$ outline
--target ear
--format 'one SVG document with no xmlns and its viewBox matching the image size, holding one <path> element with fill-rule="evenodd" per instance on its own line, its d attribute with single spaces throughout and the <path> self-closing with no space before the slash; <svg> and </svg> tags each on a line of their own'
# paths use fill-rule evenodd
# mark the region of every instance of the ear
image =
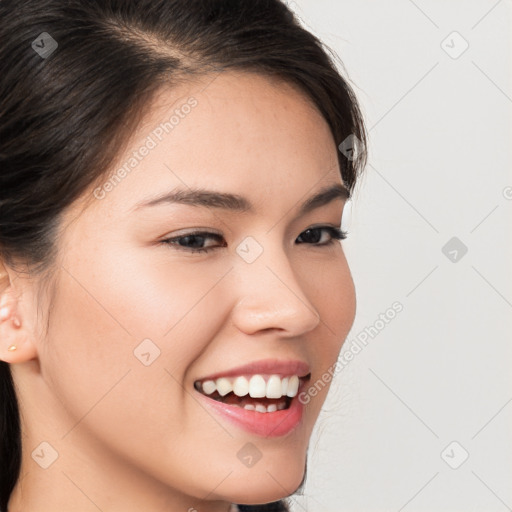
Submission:
<svg viewBox="0 0 512 512">
<path fill-rule="evenodd" d="M 10 269 L 0 260 L 0 360 L 4 361 L 11 364 L 19 363 L 37 358 L 37 352 L 29 332 L 27 319 L 22 318 L 20 305 L 21 295 L 14 286 L 17 277 L 15 273 Z"/>
</svg>

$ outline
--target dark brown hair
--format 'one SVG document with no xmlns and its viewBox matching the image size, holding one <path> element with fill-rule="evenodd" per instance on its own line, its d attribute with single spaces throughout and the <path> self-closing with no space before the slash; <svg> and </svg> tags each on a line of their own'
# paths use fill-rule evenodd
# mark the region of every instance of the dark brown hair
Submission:
<svg viewBox="0 0 512 512">
<path fill-rule="evenodd" d="M 316 106 L 327 122 L 337 145 L 353 136 L 353 153 L 338 151 L 341 175 L 351 192 L 367 161 L 366 133 L 361 112 L 353 90 L 337 69 L 334 53 L 329 54 L 318 39 L 305 29 L 285 4 L 278 0 L 0 0 L 0 259 L 13 268 L 23 264 L 34 275 L 47 279 L 53 270 L 59 222 L 64 210 L 102 179 L 139 122 L 155 94 L 163 86 L 173 86 L 194 76 L 228 70 L 250 71 L 282 79 L 300 88 Z M 21 440 L 19 410 L 9 365 L 0 360 L 0 511 L 6 511 L 10 495 L 19 477 L 21 462 Z M 245 511 L 288 510 L 284 500 L 273 504 L 244 507 Z"/>
</svg>

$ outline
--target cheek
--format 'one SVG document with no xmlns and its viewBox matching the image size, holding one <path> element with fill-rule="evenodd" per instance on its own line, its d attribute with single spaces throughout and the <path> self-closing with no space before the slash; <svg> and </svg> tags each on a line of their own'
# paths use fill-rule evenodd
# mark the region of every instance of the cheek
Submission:
<svg viewBox="0 0 512 512">
<path fill-rule="evenodd" d="M 112 249 L 98 254 L 95 262 L 83 262 L 61 274 L 57 294 L 52 308 L 48 344 L 42 357 L 43 370 L 54 392 L 66 406 L 75 420 L 95 406 L 91 420 L 100 418 L 100 410 L 104 411 L 106 417 L 128 418 L 133 413 L 125 408 L 128 400 L 132 409 L 150 403 L 156 413 L 155 421 L 169 426 L 176 419 L 165 416 L 176 407 L 181 407 L 186 393 L 176 381 L 183 382 L 188 368 L 203 351 L 226 317 L 222 313 L 222 299 L 214 288 L 222 274 L 211 272 L 198 273 L 191 265 L 172 266 L 159 264 L 145 265 L 140 261 L 123 258 Z M 98 406 L 93 405 L 103 396 Z"/>
<path fill-rule="evenodd" d="M 325 349 L 333 353 L 339 352 L 342 344 L 352 326 L 355 317 L 356 307 L 356 301 L 355 288 L 348 264 L 341 248 L 337 248 L 339 256 L 323 265 L 318 264 L 313 266 L 313 270 L 303 274 L 307 280 L 308 296 L 320 315 L 320 323 L 318 328 L 322 333 L 318 337 L 326 340 L 326 344 L 321 344 L 320 349 Z"/>
<path fill-rule="evenodd" d="M 341 349 L 353 324 L 356 311 L 356 299 L 354 283 L 345 257 L 343 255 L 333 263 L 325 266 L 313 273 L 314 279 L 309 282 L 311 289 L 310 297 L 320 316 L 320 321 L 316 331 L 309 333 L 308 354 L 315 370 L 307 388 L 307 397 L 311 414 L 315 416 L 320 413 L 321 407 L 327 396 L 333 377 L 336 373 L 336 363 Z"/>
<path fill-rule="evenodd" d="M 72 275 L 63 272 L 52 309 L 47 344 L 41 358 L 42 371 L 53 393 L 59 398 L 74 422 L 88 413 L 84 420 L 85 424 L 101 415 L 106 403 L 110 407 L 115 403 L 113 399 L 121 388 L 128 394 L 127 388 L 133 380 L 130 374 L 136 360 L 132 352 L 137 341 L 131 334 L 129 324 L 109 297 L 116 290 L 109 288 L 108 283 L 101 287 L 92 279 L 83 278 L 88 274 L 82 274 L 75 270 Z M 136 388 L 128 390 L 134 402 L 139 400 L 140 389 Z"/>
<path fill-rule="evenodd" d="M 56 398 L 56 408 L 47 415 L 56 419 L 59 432 L 71 432 L 66 441 L 71 444 L 87 433 L 101 443 L 105 454 L 116 451 L 139 465 L 150 467 L 161 467 L 162 450 L 174 450 L 173 440 L 188 424 L 187 393 L 182 386 L 183 378 L 190 364 L 200 353 L 202 340 L 207 340 L 202 324 L 194 314 L 204 313 L 206 307 L 193 307 L 205 293 L 202 288 L 191 290 L 180 286 L 179 298 L 170 293 L 179 285 L 169 286 L 165 295 L 161 294 L 165 287 L 151 286 L 135 274 L 132 280 L 118 279 L 122 272 L 118 267 L 119 274 L 108 272 L 87 281 L 87 291 L 78 284 L 79 274 L 75 271 L 76 280 L 66 274 L 62 277 L 52 311 L 48 340 L 41 358 L 41 370 L 48 386 Z M 136 350 L 144 339 L 146 344 L 141 350 Z M 207 305 L 210 309 L 215 306 L 209 301 Z M 162 335 L 172 327 L 167 337 Z M 135 438 L 137 447 L 132 446 Z"/>
</svg>

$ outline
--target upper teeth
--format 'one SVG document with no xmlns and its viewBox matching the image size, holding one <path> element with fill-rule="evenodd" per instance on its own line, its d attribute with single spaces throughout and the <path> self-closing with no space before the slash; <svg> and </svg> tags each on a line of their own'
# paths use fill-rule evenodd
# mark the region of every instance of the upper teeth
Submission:
<svg viewBox="0 0 512 512">
<path fill-rule="evenodd" d="M 236 395 L 242 397 L 248 394 L 250 397 L 257 398 L 267 397 L 268 398 L 280 398 L 283 396 L 293 397 L 297 394 L 299 386 L 299 377 L 296 375 L 282 378 L 277 375 L 269 375 L 267 382 L 263 375 L 256 374 L 248 378 L 241 376 L 233 378 L 223 377 L 213 380 L 207 380 L 202 382 L 202 391 L 206 394 L 211 394 L 216 391 L 222 396 L 232 392 Z"/>
</svg>

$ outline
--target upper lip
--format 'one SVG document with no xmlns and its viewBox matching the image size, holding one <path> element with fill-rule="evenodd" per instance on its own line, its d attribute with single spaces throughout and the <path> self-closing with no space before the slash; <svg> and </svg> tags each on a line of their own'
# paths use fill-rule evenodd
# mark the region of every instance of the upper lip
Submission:
<svg viewBox="0 0 512 512">
<path fill-rule="evenodd" d="M 210 380 L 215 380 L 221 377 L 229 377 L 243 375 L 266 374 L 272 374 L 282 376 L 287 376 L 296 375 L 299 377 L 306 377 L 310 372 L 310 367 L 308 363 L 298 360 L 288 360 L 266 359 L 264 360 L 256 361 L 237 367 L 215 373 L 199 379 L 199 381 Z"/>
</svg>

